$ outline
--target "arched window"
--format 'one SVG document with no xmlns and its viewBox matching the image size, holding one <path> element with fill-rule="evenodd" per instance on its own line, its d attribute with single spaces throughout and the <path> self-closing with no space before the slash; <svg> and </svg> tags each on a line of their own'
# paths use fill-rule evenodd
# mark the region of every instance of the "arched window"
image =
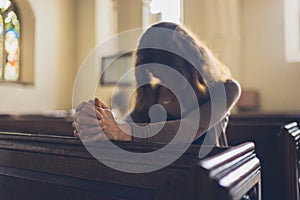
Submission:
<svg viewBox="0 0 300 200">
<path fill-rule="evenodd" d="M 0 81 L 18 81 L 20 76 L 20 21 L 17 7 L 12 0 L 0 0 Z"/>
</svg>

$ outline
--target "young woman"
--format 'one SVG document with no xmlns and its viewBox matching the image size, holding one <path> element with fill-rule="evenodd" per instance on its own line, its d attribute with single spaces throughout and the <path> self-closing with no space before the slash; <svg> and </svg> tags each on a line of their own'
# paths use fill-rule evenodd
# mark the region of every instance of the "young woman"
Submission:
<svg viewBox="0 0 300 200">
<path fill-rule="evenodd" d="M 93 141 L 106 138 L 116 140 L 136 141 L 145 142 L 168 142 L 175 138 L 179 142 L 186 142 L 203 143 L 204 138 L 206 140 L 205 144 L 218 145 L 226 145 L 226 137 L 224 137 L 228 113 L 237 101 L 240 95 L 241 90 L 239 84 L 231 77 L 229 69 L 218 60 L 203 43 L 200 42 L 192 33 L 182 26 L 169 22 L 162 22 L 152 26 L 142 35 L 135 53 L 135 73 L 137 86 L 135 104 L 133 109 L 125 120 L 125 122 L 116 122 L 110 110 L 97 97 L 94 101 L 84 102 L 78 106 L 73 125 L 75 129 L 73 134 L 82 138 L 89 138 Z"/>
</svg>

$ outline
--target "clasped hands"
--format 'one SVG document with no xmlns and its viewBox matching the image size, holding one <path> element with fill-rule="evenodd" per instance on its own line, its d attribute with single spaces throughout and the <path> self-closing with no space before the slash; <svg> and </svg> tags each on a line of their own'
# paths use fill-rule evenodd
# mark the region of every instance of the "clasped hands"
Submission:
<svg viewBox="0 0 300 200">
<path fill-rule="evenodd" d="M 74 116 L 74 120 L 72 125 L 74 130 L 73 132 L 75 137 L 79 138 L 85 142 L 95 142 L 101 140 L 118 140 L 129 141 L 131 140 L 130 131 L 130 126 L 126 124 L 118 124 L 115 119 L 110 109 L 102 102 L 97 98 L 93 100 L 89 100 L 88 102 L 84 102 L 77 106 L 75 115 Z M 122 129 L 119 127 L 123 127 Z M 127 130 L 126 132 L 123 130 Z"/>
</svg>

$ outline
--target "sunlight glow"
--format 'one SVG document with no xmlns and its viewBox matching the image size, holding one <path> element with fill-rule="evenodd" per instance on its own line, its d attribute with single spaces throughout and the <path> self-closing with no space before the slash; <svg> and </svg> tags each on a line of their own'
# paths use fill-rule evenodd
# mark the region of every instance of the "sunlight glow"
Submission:
<svg viewBox="0 0 300 200">
<path fill-rule="evenodd" d="M 156 14 L 161 13 L 162 17 L 162 21 L 171 21 L 179 23 L 181 23 L 181 0 L 152 0 L 150 4 L 150 11 L 152 14 Z"/>
<path fill-rule="evenodd" d="M 7 10 L 10 6 L 11 5 L 11 1 L 9 0 L 0 0 L 0 7 L 2 10 L 3 11 Z"/>
</svg>

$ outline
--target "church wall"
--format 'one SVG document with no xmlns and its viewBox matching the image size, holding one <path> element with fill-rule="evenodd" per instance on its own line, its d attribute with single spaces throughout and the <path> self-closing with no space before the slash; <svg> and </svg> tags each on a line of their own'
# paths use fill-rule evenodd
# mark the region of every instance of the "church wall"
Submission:
<svg viewBox="0 0 300 200">
<path fill-rule="evenodd" d="M 35 58 L 34 62 L 35 68 L 35 75 L 33 85 L 1 84 L 0 89 L 0 94 L 1 98 L 0 109 L 0 113 L 11 113 L 38 112 L 50 109 L 69 109 L 71 104 L 71 89 L 70 91 L 74 76 L 74 21 L 72 17 L 73 16 L 74 8 L 73 0 L 45 0 L 41 1 L 35 0 L 29 0 L 30 3 L 35 16 Z"/>
<path fill-rule="evenodd" d="M 284 42 L 284 17 L 283 4 L 284 0 L 242 0 L 243 5 L 242 7 L 243 13 L 243 30 L 244 34 L 243 63 L 244 70 L 243 74 L 244 78 L 244 87 L 257 89 L 259 91 L 261 98 L 262 110 L 273 111 L 300 111 L 300 88 L 299 90 L 300 81 L 299 77 L 300 73 L 300 63 L 288 63 L 285 61 Z"/>
</svg>

